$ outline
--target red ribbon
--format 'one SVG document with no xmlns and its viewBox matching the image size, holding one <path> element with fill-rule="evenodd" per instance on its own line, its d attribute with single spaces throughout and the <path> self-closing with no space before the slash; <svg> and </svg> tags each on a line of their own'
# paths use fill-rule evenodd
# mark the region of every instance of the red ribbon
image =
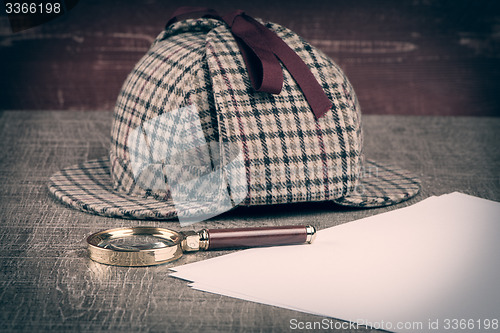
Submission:
<svg viewBox="0 0 500 333">
<path fill-rule="evenodd" d="M 325 92 L 302 59 L 274 32 L 240 10 L 235 11 L 222 17 L 213 9 L 202 7 L 181 7 L 176 10 L 166 26 L 188 16 L 196 15 L 200 17 L 212 18 L 224 21 L 229 26 L 243 56 L 253 88 L 257 91 L 275 94 L 280 94 L 283 84 L 283 75 L 280 62 L 286 67 L 302 91 L 315 116 L 319 119 L 333 106 Z"/>
</svg>

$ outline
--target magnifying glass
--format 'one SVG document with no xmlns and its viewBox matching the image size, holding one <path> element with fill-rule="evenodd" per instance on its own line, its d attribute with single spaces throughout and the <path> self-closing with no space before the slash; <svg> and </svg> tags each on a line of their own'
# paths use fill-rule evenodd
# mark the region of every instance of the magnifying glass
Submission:
<svg viewBox="0 0 500 333">
<path fill-rule="evenodd" d="M 164 228 L 143 226 L 139 227 L 109 229 L 92 234 L 87 239 L 90 258 L 99 263 L 118 266 L 147 266 L 163 264 L 179 259 L 186 252 L 192 252 L 203 250 L 255 247 L 311 243 L 316 235 L 316 229 L 312 225 L 289 226 L 221 229 L 204 229 L 198 232 L 192 231 L 179 232 Z"/>
</svg>

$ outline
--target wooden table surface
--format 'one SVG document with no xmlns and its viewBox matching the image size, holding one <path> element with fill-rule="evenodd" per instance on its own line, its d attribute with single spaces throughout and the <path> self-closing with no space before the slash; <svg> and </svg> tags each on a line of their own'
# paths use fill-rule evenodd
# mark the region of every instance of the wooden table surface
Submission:
<svg viewBox="0 0 500 333">
<path fill-rule="evenodd" d="M 289 331 L 291 318 L 301 321 L 318 321 L 321 317 L 197 291 L 188 287 L 186 282 L 168 276 L 168 268 L 228 253 L 223 251 L 188 254 L 175 263 L 149 268 L 111 267 L 91 262 L 86 253 L 85 238 L 91 233 L 105 228 L 136 225 L 166 226 L 179 230 L 178 222 L 130 221 L 89 215 L 63 206 L 48 195 L 47 182 L 50 175 L 65 166 L 107 154 L 111 121 L 111 112 L 25 111 L 5 111 L 0 113 L 0 268 L 0 331 L 28 331 L 33 332 L 54 331 L 211 332 L 246 332 Z M 415 203 L 427 197 L 457 191 L 500 202 L 500 118 L 400 116 L 365 116 L 363 121 L 365 132 L 365 151 L 369 158 L 396 163 L 420 175 L 423 187 L 421 194 L 408 202 L 393 207 L 363 210 L 346 209 L 329 204 L 302 204 L 261 208 L 240 208 L 206 222 L 195 224 L 192 228 L 278 225 L 312 223 L 322 229 Z"/>
</svg>

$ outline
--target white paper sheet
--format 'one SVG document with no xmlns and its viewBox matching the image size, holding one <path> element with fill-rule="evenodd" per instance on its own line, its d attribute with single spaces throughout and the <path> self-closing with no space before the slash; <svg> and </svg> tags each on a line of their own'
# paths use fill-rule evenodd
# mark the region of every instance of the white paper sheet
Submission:
<svg viewBox="0 0 500 333">
<path fill-rule="evenodd" d="M 452 319 L 475 321 L 465 330 L 477 332 L 484 328 L 487 320 L 500 320 L 500 203 L 474 197 L 459 193 L 454 193 L 436 197 L 432 197 L 411 206 L 319 231 L 313 244 L 250 249 L 207 260 L 173 268 L 172 276 L 192 281 L 191 286 L 196 289 L 309 313 L 361 323 L 370 323 L 375 327 L 400 332 L 407 331 L 432 332 L 438 323 L 438 331 L 446 330 L 446 324 L 453 325 Z M 407 330 L 399 325 L 413 326 Z"/>
</svg>

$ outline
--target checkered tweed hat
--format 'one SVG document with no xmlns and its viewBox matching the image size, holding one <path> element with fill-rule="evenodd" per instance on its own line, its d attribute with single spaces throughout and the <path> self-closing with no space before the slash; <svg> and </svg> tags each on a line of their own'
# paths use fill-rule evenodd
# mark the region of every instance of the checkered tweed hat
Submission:
<svg viewBox="0 0 500 333">
<path fill-rule="evenodd" d="M 200 220 L 219 214 L 236 206 L 268 205 L 314 201 L 331 201 L 341 205 L 357 207 L 377 207 L 395 204 L 415 196 L 419 190 L 419 181 L 408 172 L 392 166 L 363 159 L 360 108 L 352 86 L 342 71 L 330 58 L 285 27 L 273 23 L 257 21 L 287 44 L 306 66 L 331 103 L 323 114 L 316 115 L 309 100 L 288 67 L 280 63 L 281 91 L 277 93 L 258 91 L 253 83 L 241 51 L 241 41 L 227 23 L 217 17 L 180 20 L 169 25 L 156 39 L 147 53 L 137 64 L 124 83 L 115 106 L 109 157 L 89 161 L 63 169 L 50 178 L 49 189 L 54 196 L 69 206 L 97 215 L 137 219 L 165 219 L 178 218 Z"/>
</svg>

